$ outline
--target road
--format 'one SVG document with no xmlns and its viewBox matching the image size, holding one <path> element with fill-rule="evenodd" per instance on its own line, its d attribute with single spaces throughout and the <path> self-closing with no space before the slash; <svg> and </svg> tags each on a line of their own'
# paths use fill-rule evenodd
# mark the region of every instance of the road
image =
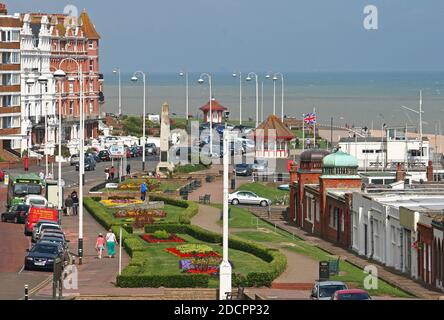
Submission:
<svg viewBox="0 0 444 320">
<path fill-rule="evenodd" d="M 38 289 L 44 286 L 52 278 L 52 273 L 42 272 L 32 272 L 22 270 L 26 251 L 31 246 L 30 239 L 25 237 L 23 233 L 24 229 L 24 225 L 17 225 L 10 223 L 0 223 L 0 264 L 0 282 L 2 285 L 0 291 L 0 300 L 10 300 L 23 299 L 24 295 L 24 286 L 29 285 L 30 296 Z M 78 187 L 79 177 L 79 173 L 72 167 L 67 164 L 63 164 L 62 169 L 62 177 L 66 184 L 67 190 Z M 95 171 L 85 173 L 85 180 L 89 185 L 93 182 L 100 183 L 105 177 L 104 169 L 111 166 L 111 162 L 101 162 L 97 164 Z M 0 211 L 5 212 L 7 187 L 2 185 L 0 187 Z M 154 171 L 158 162 L 158 157 L 151 156 L 146 158 L 146 167 L 147 171 Z M 128 159 L 132 169 L 132 172 L 141 171 L 142 167 L 141 158 Z M 30 172 L 34 172 L 37 174 L 42 170 L 46 170 L 44 166 L 30 168 Z M 18 169 L 7 172 L 12 176 L 24 173 L 23 169 Z M 57 166 L 55 163 L 54 167 L 55 179 L 57 179 Z"/>
</svg>

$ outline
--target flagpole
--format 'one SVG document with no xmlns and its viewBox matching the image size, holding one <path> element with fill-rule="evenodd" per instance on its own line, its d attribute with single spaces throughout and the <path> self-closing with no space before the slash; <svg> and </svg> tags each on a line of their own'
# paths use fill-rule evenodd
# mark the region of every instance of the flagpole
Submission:
<svg viewBox="0 0 444 320">
<path fill-rule="evenodd" d="M 303 115 L 302 119 L 303 118 L 302 122 L 303 124 L 302 131 L 302 135 L 303 151 L 305 151 L 305 114 L 303 114 Z"/>
<path fill-rule="evenodd" d="M 314 106 L 313 112 L 314 118 L 315 116 L 314 129 L 314 147 L 316 150 L 316 125 L 317 123 L 316 110 Z"/>
</svg>

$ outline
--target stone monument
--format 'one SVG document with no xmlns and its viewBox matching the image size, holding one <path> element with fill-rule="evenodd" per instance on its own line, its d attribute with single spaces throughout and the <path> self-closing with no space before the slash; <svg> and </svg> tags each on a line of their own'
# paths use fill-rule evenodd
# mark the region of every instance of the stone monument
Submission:
<svg viewBox="0 0 444 320">
<path fill-rule="evenodd" d="M 169 157 L 170 141 L 170 126 L 169 109 L 169 105 L 165 102 L 162 107 L 161 118 L 160 146 L 160 161 L 156 169 L 157 174 L 166 175 L 170 172 L 174 171 L 174 164 L 170 161 Z"/>
</svg>

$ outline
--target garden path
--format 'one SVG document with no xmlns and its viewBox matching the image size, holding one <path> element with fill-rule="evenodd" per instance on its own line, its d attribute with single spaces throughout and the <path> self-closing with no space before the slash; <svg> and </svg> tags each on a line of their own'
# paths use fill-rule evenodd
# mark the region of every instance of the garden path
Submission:
<svg viewBox="0 0 444 320">
<path fill-rule="evenodd" d="M 274 284 L 311 284 L 318 278 L 318 262 L 308 257 L 286 249 L 284 244 L 267 242 L 263 242 L 263 244 L 271 248 L 278 249 L 287 256 L 287 268 L 282 275 L 275 279 Z M 192 223 L 208 230 L 218 233 L 222 233 L 222 226 L 218 223 L 221 211 L 220 209 L 205 205 L 199 205 L 199 211 L 197 215 L 192 218 Z M 251 231 L 255 229 L 243 229 L 231 228 L 229 233 L 233 233 L 241 231 Z"/>
</svg>

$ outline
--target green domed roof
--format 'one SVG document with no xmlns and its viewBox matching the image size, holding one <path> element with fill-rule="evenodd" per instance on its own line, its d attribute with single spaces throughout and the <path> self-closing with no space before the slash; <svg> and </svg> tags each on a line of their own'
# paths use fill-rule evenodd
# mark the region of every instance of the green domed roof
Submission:
<svg viewBox="0 0 444 320">
<path fill-rule="evenodd" d="M 340 150 L 338 150 L 338 151 L 327 156 L 323 158 L 323 167 L 326 168 L 358 168 L 358 163 L 357 159 L 353 156 L 349 154 L 345 153 Z"/>
</svg>

